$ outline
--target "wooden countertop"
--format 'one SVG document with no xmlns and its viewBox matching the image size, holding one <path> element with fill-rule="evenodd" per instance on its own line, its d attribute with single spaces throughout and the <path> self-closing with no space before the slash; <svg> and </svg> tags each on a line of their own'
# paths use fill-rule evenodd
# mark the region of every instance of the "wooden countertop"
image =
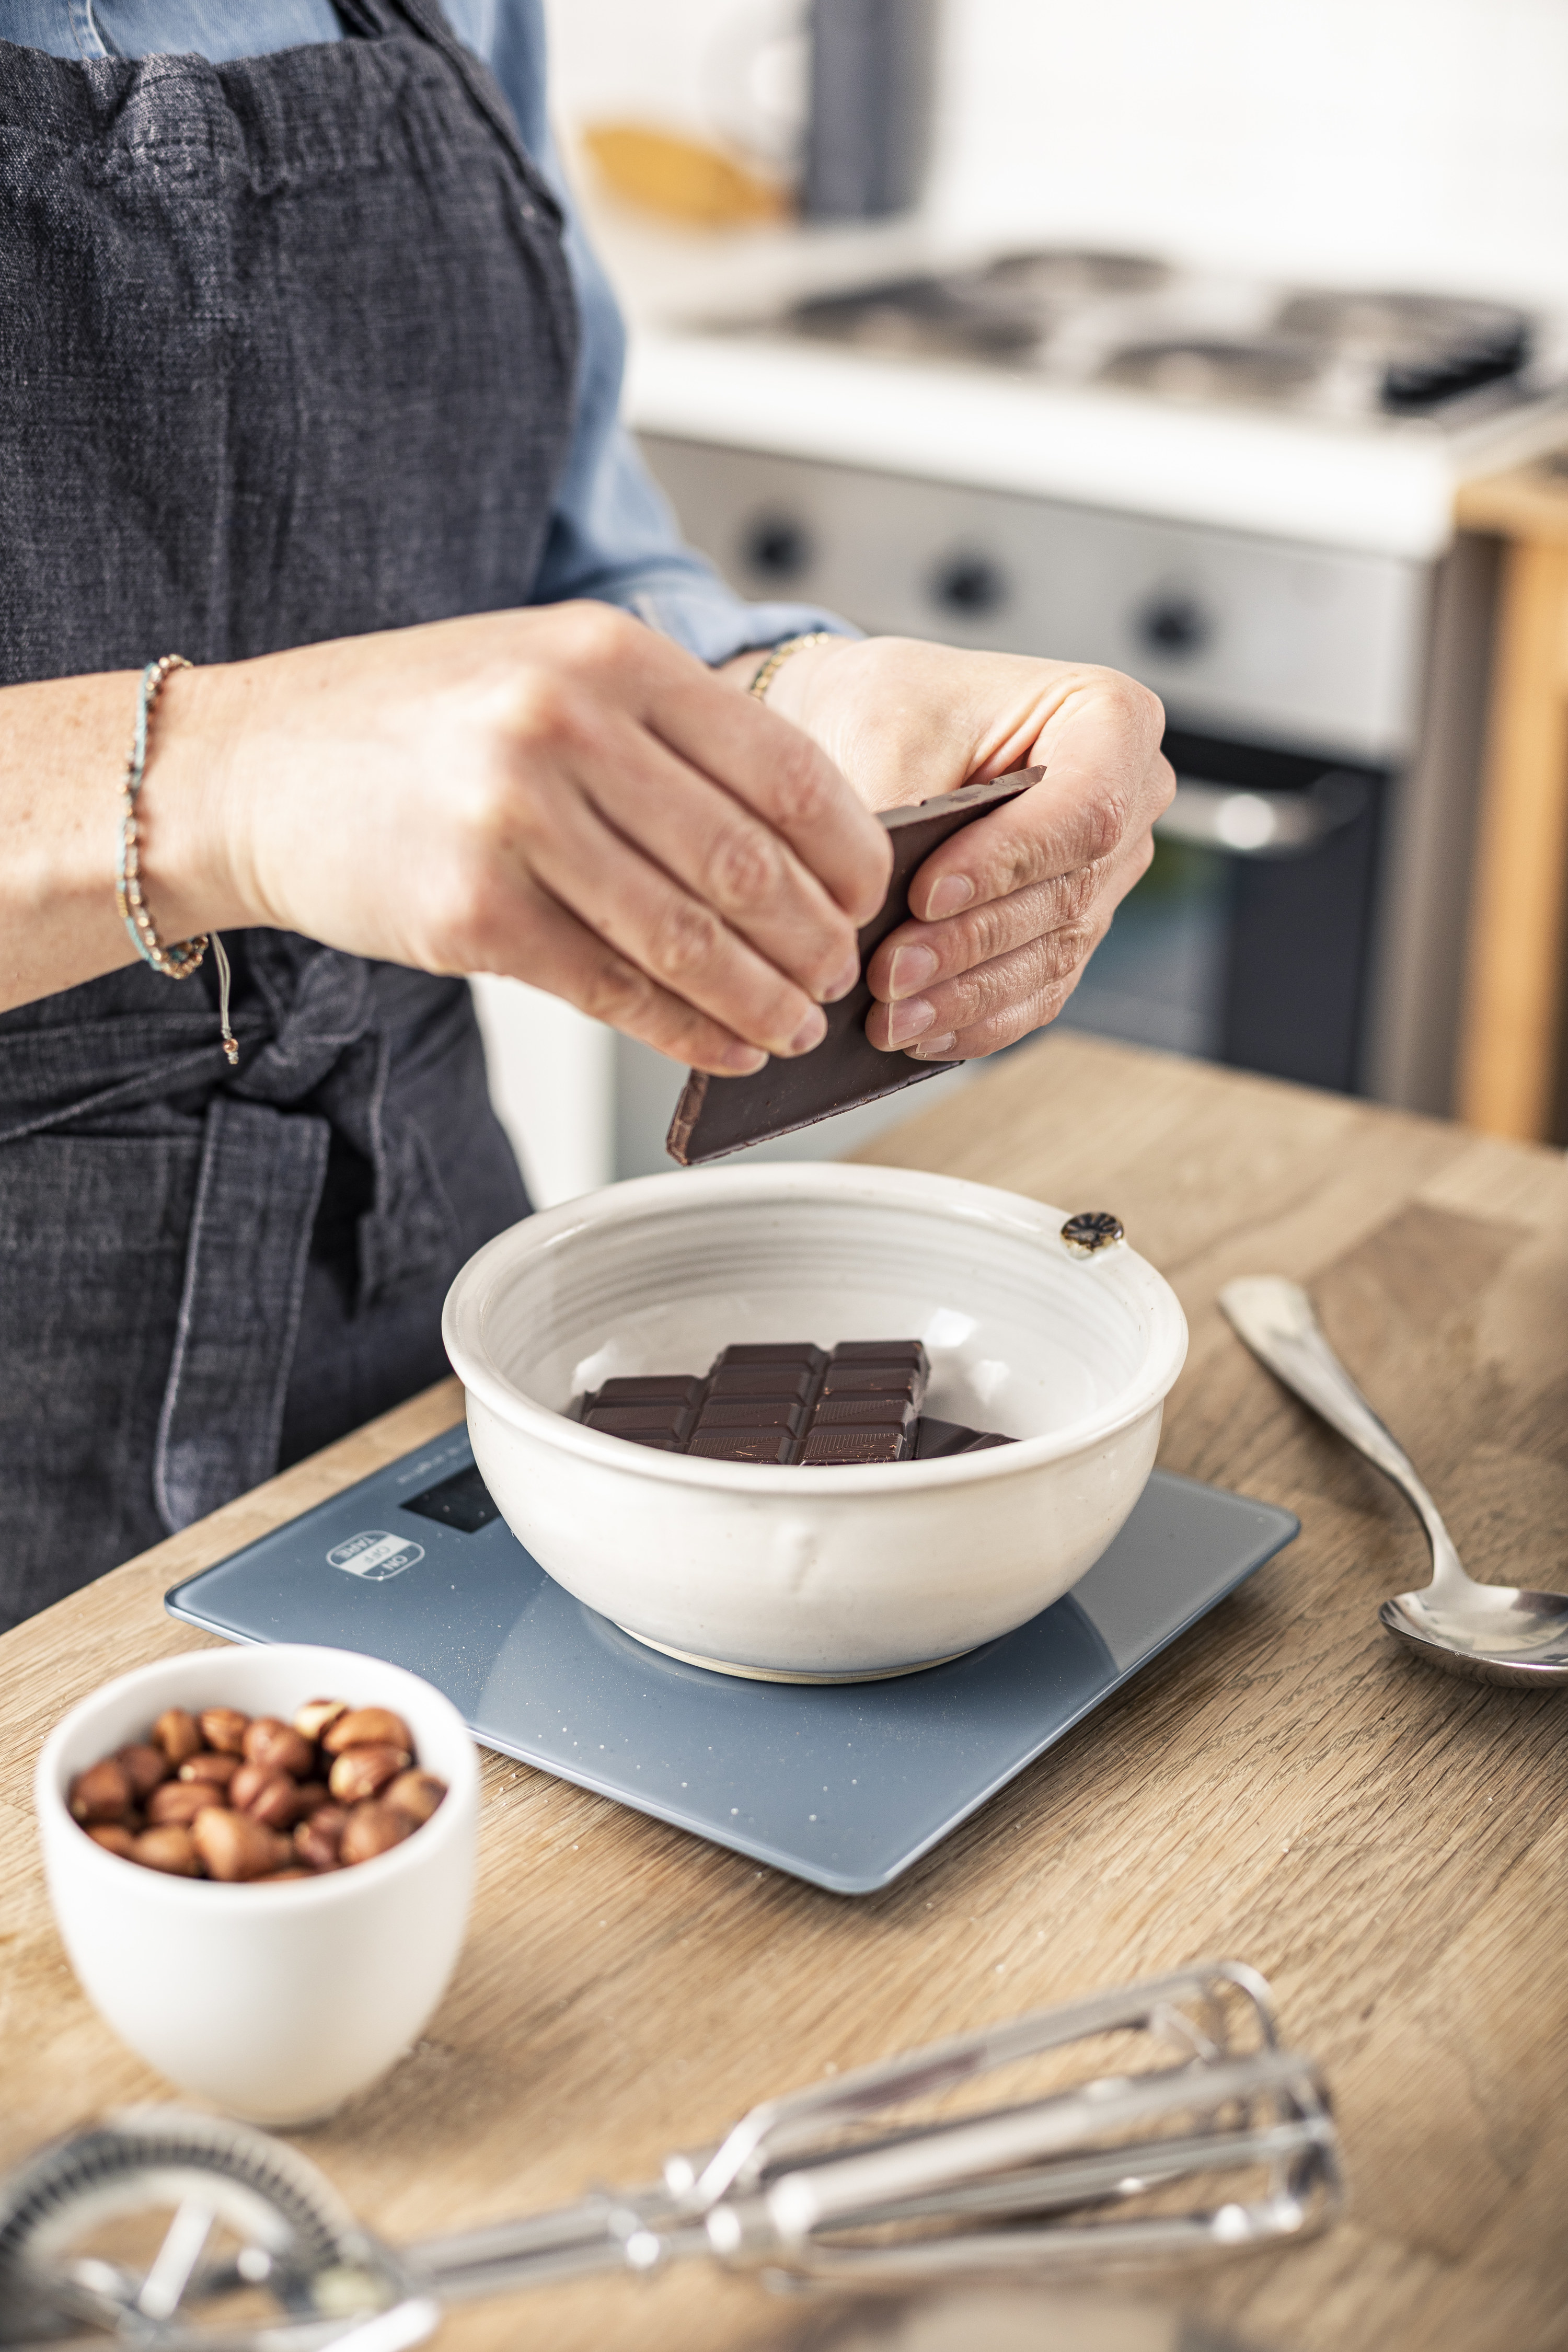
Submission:
<svg viewBox="0 0 1568 2352">
<path fill-rule="evenodd" d="M 1568 1697 L 1507 1692 L 1434 1675 L 1397 1649 L 1374 1621 L 1379 1599 L 1424 1577 L 1419 1532 L 1395 1494 L 1277 1388 L 1226 1332 L 1212 1301 L 1231 1274 L 1279 1270 L 1311 1282 L 1334 1342 L 1431 1477 L 1468 1563 L 1480 1577 L 1562 1584 L 1568 1508 L 1568 1170 L 1561 1156 L 1318 1094 L 1064 1034 L 1045 1039 L 864 1155 L 984 1180 L 1075 1208 L 1110 1205 L 1183 1296 L 1194 1346 L 1167 1420 L 1163 1462 L 1297 1510 L 1302 1538 L 889 1891 L 853 1901 L 816 1891 L 499 1758 L 487 1761 L 478 1900 L 466 1957 L 425 2042 L 378 2090 L 303 2143 L 368 2221 L 395 2238 L 554 2202 L 592 2181 L 649 2178 L 664 2150 L 716 2131 L 758 2097 L 949 2032 L 1212 1953 L 1249 1959 L 1273 1979 L 1288 2037 L 1323 2062 L 1338 2102 L 1352 2186 L 1350 2218 L 1322 2241 L 1210 2270 L 1183 2290 L 1189 2305 L 1262 2343 L 1308 2352 L 1544 2352 L 1568 2344 L 1568 1998 L 1562 1957 L 1568 1928 Z M 51 1925 L 30 1824 L 29 1770 L 44 1733 L 68 1706 L 114 1672 L 200 1643 L 161 1612 L 167 1585 L 455 1420 L 460 1392 L 449 1382 L 130 1564 L 0 1641 L 5 1699 L 0 1785 L 0 2163 L 109 2104 L 168 2094 L 103 2028 L 77 1989 Z M 700 2352 L 784 2343 L 799 2320 L 748 2283 L 690 2270 L 646 2287 L 616 2281 L 471 2309 L 440 2337 L 457 2352 L 546 2342 L 561 2352 Z"/>
</svg>

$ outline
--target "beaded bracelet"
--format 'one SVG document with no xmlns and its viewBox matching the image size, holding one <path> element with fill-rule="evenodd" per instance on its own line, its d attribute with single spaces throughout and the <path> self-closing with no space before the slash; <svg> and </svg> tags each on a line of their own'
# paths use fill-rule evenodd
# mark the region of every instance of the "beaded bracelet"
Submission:
<svg viewBox="0 0 1568 2352">
<path fill-rule="evenodd" d="M 819 644 L 834 641 L 838 633 L 826 630 L 819 630 L 792 637 L 775 647 L 763 663 L 747 689 L 750 696 L 760 700 L 765 699 L 768 688 L 780 668 L 795 653 Z"/>
<path fill-rule="evenodd" d="M 174 670 L 194 667 L 186 658 L 171 653 L 147 665 L 141 677 L 135 728 L 122 785 L 122 805 L 116 868 L 116 899 L 119 912 L 138 955 L 155 971 L 173 980 L 186 980 L 199 969 L 211 944 L 219 980 L 219 1017 L 224 1052 L 232 1067 L 238 1065 L 238 1046 L 229 1021 L 230 966 L 218 934 L 201 934 L 166 948 L 160 942 L 141 886 L 136 802 L 144 776 L 150 719 L 166 679 Z"/>
</svg>

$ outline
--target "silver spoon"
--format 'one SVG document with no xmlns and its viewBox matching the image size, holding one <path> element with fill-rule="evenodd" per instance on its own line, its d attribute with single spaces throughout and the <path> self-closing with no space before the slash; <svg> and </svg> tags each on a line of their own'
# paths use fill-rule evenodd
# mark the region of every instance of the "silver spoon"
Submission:
<svg viewBox="0 0 1568 2352">
<path fill-rule="evenodd" d="M 1324 1337 L 1304 1288 L 1279 1276 L 1233 1280 L 1220 1290 L 1218 1304 L 1238 1334 L 1269 1370 L 1401 1489 L 1422 1520 L 1431 1549 L 1434 1570 L 1430 1586 L 1385 1600 L 1378 1612 L 1382 1623 L 1433 1666 L 1489 1682 L 1528 1687 L 1568 1682 L 1568 1595 L 1479 1583 L 1468 1575 L 1436 1506 L 1407 1456 L 1353 1384 Z"/>
</svg>

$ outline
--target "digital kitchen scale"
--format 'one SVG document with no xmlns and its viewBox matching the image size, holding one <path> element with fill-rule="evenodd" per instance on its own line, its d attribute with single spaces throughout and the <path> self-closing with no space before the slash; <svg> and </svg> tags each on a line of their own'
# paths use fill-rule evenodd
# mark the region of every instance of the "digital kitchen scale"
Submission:
<svg viewBox="0 0 1568 2352">
<path fill-rule="evenodd" d="M 1297 1518 L 1273 1507 L 1156 1470 L 1121 1534 L 1073 1591 L 1015 1632 L 951 1663 L 898 1679 L 835 1685 L 783 1685 L 729 1677 L 653 1652 L 584 1606 L 545 1573 L 499 1517 L 460 1425 L 177 1586 L 165 1596 L 172 1615 L 234 1641 L 324 1643 L 381 1658 L 420 1674 L 455 1702 L 480 1743 L 841 1895 L 868 1893 L 892 1881 L 1300 1532 Z"/>
</svg>

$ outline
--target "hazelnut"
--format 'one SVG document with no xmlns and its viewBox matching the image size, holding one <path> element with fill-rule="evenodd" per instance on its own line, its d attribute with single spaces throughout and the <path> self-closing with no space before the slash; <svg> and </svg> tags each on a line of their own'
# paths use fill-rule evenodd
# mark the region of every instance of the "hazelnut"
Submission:
<svg viewBox="0 0 1568 2352">
<path fill-rule="evenodd" d="M 297 1729 L 278 1718 L 265 1717 L 252 1719 L 244 1735 L 244 1754 L 247 1761 L 298 1779 L 310 1771 L 315 1761 L 313 1743 L 302 1737 Z"/>
<path fill-rule="evenodd" d="M 383 1800 L 408 1816 L 416 1824 L 422 1824 L 430 1819 L 447 1793 L 447 1784 L 437 1776 L 416 1768 L 400 1772 L 381 1792 Z"/>
<path fill-rule="evenodd" d="M 216 1706 L 204 1709 L 198 1720 L 202 1735 L 208 1748 L 241 1757 L 245 1732 L 249 1719 L 239 1710 L 227 1706 Z"/>
<path fill-rule="evenodd" d="M 131 1777 L 125 1767 L 115 1758 L 103 1759 L 77 1775 L 69 1787 L 68 1806 L 73 1817 L 84 1826 L 103 1822 L 122 1822 L 132 1810 L 133 1794 Z"/>
<path fill-rule="evenodd" d="M 307 1880 L 316 1874 L 310 1869 L 296 1864 L 290 1864 L 277 1870 L 265 1873 L 252 1884 L 272 1884 L 296 1880 Z"/>
<path fill-rule="evenodd" d="M 344 1809 L 329 1803 L 320 1808 L 307 1820 L 297 1825 L 293 1832 L 293 1843 L 298 1855 L 316 1873 L 339 1867 L 339 1843 L 348 1815 Z"/>
<path fill-rule="evenodd" d="M 220 1789 L 226 1788 L 239 1769 L 239 1760 L 234 1754 L 202 1751 L 184 1760 L 178 1768 L 178 1779 L 184 1783 L 204 1782 Z"/>
<path fill-rule="evenodd" d="M 410 1754 L 405 1747 L 384 1744 L 365 1744 L 347 1748 L 336 1756 L 328 1780 L 331 1796 L 349 1806 L 376 1796 L 383 1787 L 410 1763 Z"/>
<path fill-rule="evenodd" d="M 321 1738 L 327 1727 L 347 1711 L 346 1702 L 334 1698 L 317 1698 L 309 1701 L 298 1710 L 293 1720 L 294 1727 L 304 1738 L 313 1742 Z"/>
<path fill-rule="evenodd" d="M 277 1775 L 259 1764 L 241 1763 L 227 1783 L 226 1802 L 232 1810 L 247 1811 L 256 1796 Z"/>
<path fill-rule="evenodd" d="M 190 1825 L 201 1811 L 222 1806 L 226 1792 L 209 1782 L 174 1780 L 164 1783 L 153 1791 L 148 1801 L 146 1813 L 148 1823 L 154 1826 Z"/>
<path fill-rule="evenodd" d="M 135 1839 L 129 1827 L 122 1823 L 98 1823 L 88 1828 L 87 1834 L 91 1840 L 110 1852 L 127 1859 L 132 1858 Z"/>
<path fill-rule="evenodd" d="M 132 1743 L 117 1751 L 117 1759 L 124 1768 L 130 1779 L 134 1798 L 138 1802 L 145 1799 L 154 1788 L 168 1777 L 171 1769 L 170 1760 L 160 1748 L 148 1743 Z"/>
<path fill-rule="evenodd" d="M 289 1831 L 314 1807 L 313 1800 L 304 1788 L 287 1776 L 279 1774 L 272 1777 L 245 1809 L 250 1817 L 279 1831 Z M 321 1799 L 325 1799 L 327 1790 L 315 1783 Z"/>
<path fill-rule="evenodd" d="M 170 1708 L 161 1715 L 153 1727 L 152 1738 L 174 1765 L 177 1765 L 202 1747 L 202 1735 L 195 1718 L 184 1709 Z"/>
<path fill-rule="evenodd" d="M 179 1824 L 149 1828 L 134 1840 L 131 1858 L 144 1866 L 167 1874 L 193 1877 L 202 1874 L 191 1830 Z"/>
<path fill-rule="evenodd" d="M 385 1852 L 413 1834 L 416 1825 L 404 1813 L 389 1804 L 372 1801 L 354 1806 L 344 1826 L 339 1846 L 340 1859 L 344 1867 L 363 1863 Z"/>
<path fill-rule="evenodd" d="M 335 1718 L 321 1736 L 321 1746 L 334 1757 L 351 1747 L 373 1745 L 392 1747 L 412 1752 L 414 1743 L 409 1730 L 400 1717 L 386 1708 L 368 1707 L 350 1710 Z"/>
<path fill-rule="evenodd" d="M 271 1830 L 248 1816 L 228 1809 L 208 1806 L 199 1816 L 190 1831 L 196 1853 L 212 1878 L 229 1883 L 252 1880 L 284 1865 L 291 1857 L 288 1843 Z"/>
<path fill-rule="evenodd" d="M 300 1795 L 302 1801 L 301 1817 L 308 1817 L 325 1808 L 336 1809 L 326 1782 L 312 1780 L 300 1784 Z"/>
</svg>

